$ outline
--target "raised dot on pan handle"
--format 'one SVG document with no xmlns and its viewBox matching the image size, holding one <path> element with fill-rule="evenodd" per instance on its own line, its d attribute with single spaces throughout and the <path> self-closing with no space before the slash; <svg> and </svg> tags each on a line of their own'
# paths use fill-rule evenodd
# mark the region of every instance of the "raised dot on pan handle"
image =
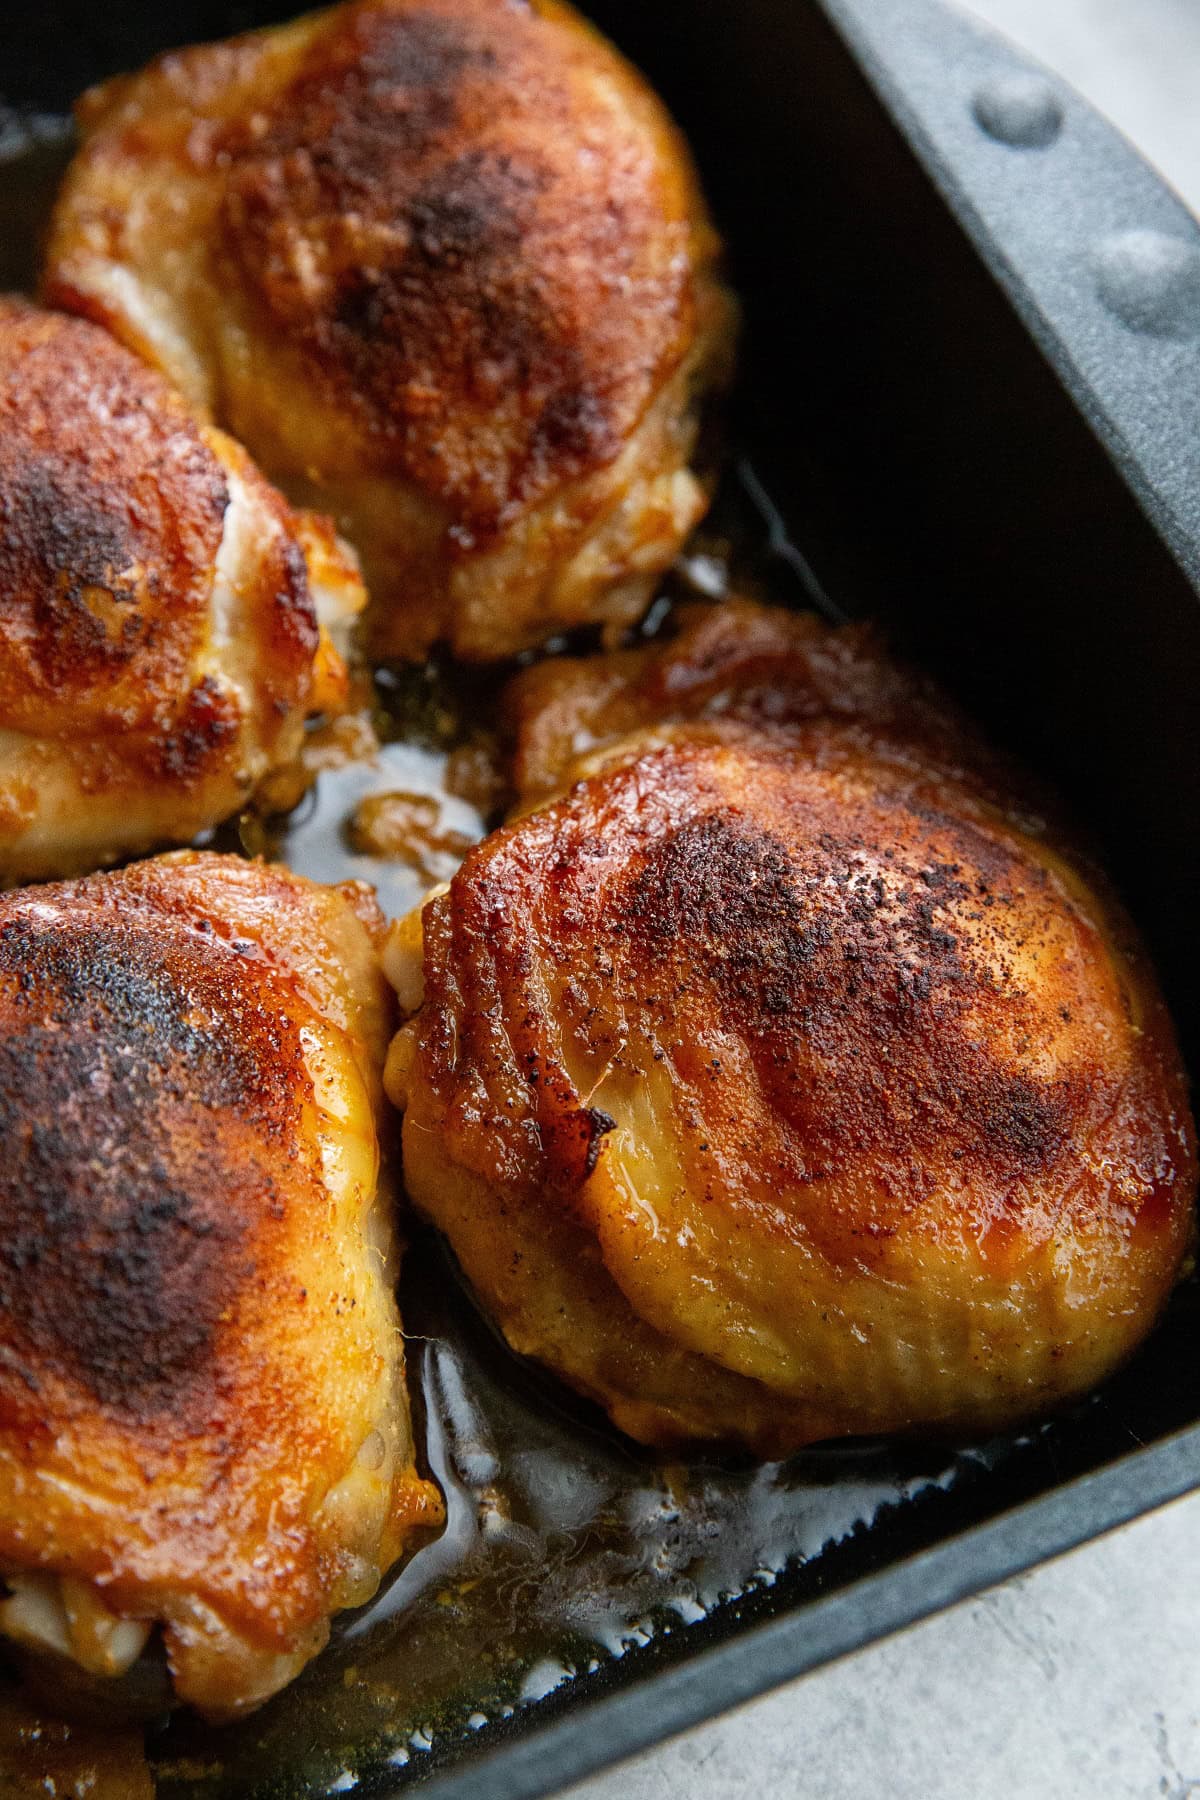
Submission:
<svg viewBox="0 0 1200 1800">
<path fill-rule="evenodd" d="M 1200 247 L 1184 238 L 1151 229 L 1132 229 L 1112 234 L 1100 243 L 1093 258 L 1096 287 L 1102 302 L 1129 330 L 1171 339 L 1186 340 L 1200 336 Z"/>
<path fill-rule="evenodd" d="M 1064 116 L 1061 102 L 1052 85 L 1043 77 L 1027 72 L 993 78 L 978 89 L 972 101 L 972 114 L 981 129 L 998 142 L 1018 149 L 1043 149 L 1053 143 L 1061 131 Z"/>
</svg>

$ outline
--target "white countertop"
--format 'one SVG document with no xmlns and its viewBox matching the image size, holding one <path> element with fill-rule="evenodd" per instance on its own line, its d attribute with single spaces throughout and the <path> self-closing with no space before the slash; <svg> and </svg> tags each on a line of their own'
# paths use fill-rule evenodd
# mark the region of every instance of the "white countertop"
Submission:
<svg viewBox="0 0 1200 1800">
<path fill-rule="evenodd" d="M 572 1800 L 930 1800 L 1200 1800 L 1200 1493 L 979 1598 L 819 1672 L 571 1790 Z M 1200 213 L 1200 0 L 972 0 L 969 7 L 1059 70 L 1114 120 Z"/>
</svg>

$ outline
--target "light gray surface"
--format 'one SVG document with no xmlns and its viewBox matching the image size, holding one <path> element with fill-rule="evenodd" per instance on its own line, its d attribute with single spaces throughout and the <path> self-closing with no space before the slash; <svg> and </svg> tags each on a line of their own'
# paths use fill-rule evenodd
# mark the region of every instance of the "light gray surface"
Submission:
<svg viewBox="0 0 1200 1800">
<path fill-rule="evenodd" d="M 1187 1800 L 1200 1796 L 1200 1498 L 1199 1494 L 1088 1547 L 571 1790 L 570 1800 L 919 1800 Z M 1128 134 L 1200 213 L 1200 0 L 973 0 L 969 7 L 1063 73 Z"/>
<path fill-rule="evenodd" d="M 1000 29 L 1066 77 L 1130 137 L 1200 214 L 1200 0 L 959 0 L 966 10 Z"/>
<path fill-rule="evenodd" d="M 570 1791 L 574 1800 L 884 1800 L 1149 1800 L 1200 1795 L 1200 1502 L 1193 1497 L 1031 1574 L 812 1676 Z"/>
</svg>

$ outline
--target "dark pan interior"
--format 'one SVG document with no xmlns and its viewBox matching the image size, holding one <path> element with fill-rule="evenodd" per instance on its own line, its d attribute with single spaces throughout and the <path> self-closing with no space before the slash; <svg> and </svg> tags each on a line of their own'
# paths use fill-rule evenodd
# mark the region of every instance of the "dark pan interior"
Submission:
<svg viewBox="0 0 1200 1800">
<path fill-rule="evenodd" d="M 1193 917 L 1200 870 L 1200 756 L 1195 721 L 1200 665 L 1200 611 L 1192 582 L 1135 496 L 1137 469 L 1112 455 L 988 267 L 987 244 L 966 233 L 822 7 L 799 0 L 598 0 L 588 9 L 657 81 L 690 134 L 730 242 L 735 280 L 747 302 L 743 365 L 734 434 L 824 588 L 845 612 L 877 614 L 1006 743 L 1059 784 L 1096 839 L 1155 950 L 1190 1058 L 1200 1050 Z M 900 1575 L 909 1557 L 1196 1422 L 1197 1289 L 1184 1286 L 1143 1354 L 1093 1401 L 1031 1437 L 959 1458 L 951 1478 L 930 1480 L 919 1458 L 908 1472 L 913 1498 L 877 1508 L 868 1521 L 688 1628 L 657 1637 L 523 1710 L 387 1768 L 356 1762 L 363 1793 L 434 1781 L 438 1790 L 502 1797 L 539 1791 L 538 1773 L 509 1755 L 538 1726 L 621 1692 L 641 1721 L 609 1746 L 654 1736 L 656 1681 L 695 1652 L 726 1642 L 728 1680 L 705 1691 L 738 1693 L 738 1641 L 752 1626 L 821 1605 L 866 1576 Z M 0 98 L 14 108 L 57 113 L 88 80 L 143 61 L 158 48 L 289 15 L 292 5 L 125 4 L 52 0 L 0 17 Z M 1112 1524 L 1131 1504 L 1100 1484 L 1081 1503 L 1080 1536 Z M 873 1585 L 844 1641 L 865 1640 L 894 1619 Z M 459 1324 L 471 1368 L 495 1367 L 496 1354 L 469 1321 Z M 1088 179 L 1117 180 L 1128 152 L 1116 139 Z M 604 1742 L 569 1761 L 544 1764 L 542 1779 L 604 1759 Z M 311 1691 L 342 1683 L 348 1658 L 318 1664 Z M 912 0 L 913 29 L 935 29 L 937 10 Z M 327 1792 L 328 1767 L 307 1790 L 292 1780 L 278 1792 Z M 1188 1454 L 1200 1480 L 1200 1435 Z M 969 1549 L 957 1585 L 972 1581 Z"/>
</svg>

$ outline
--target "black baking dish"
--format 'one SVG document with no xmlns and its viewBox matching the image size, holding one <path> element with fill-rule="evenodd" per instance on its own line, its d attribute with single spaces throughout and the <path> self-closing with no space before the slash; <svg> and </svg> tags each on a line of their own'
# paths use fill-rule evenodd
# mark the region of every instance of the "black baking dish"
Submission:
<svg viewBox="0 0 1200 1800">
<path fill-rule="evenodd" d="M 1200 751 L 1195 724 L 1200 653 L 1200 228 L 1128 146 L 1069 91 L 936 0 L 591 1 L 587 9 L 657 82 L 691 135 L 727 236 L 746 315 L 735 437 L 744 468 L 727 504 L 752 511 L 771 495 L 763 532 L 776 583 L 800 600 L 879 617 L 1007 744 L 1060 785 L 1095 835 L 1155 951 L 1190 1060 L 1200 1051 L 1193 915 L 1200 882 Z M 450 1799 L 512 1800 L 541 1793 L 1200 1485 L 1200 1394 L 1193 1371 L 1199 1297 L 1187 1283 L 1138 1360 L 1094 1400 L 1041 1432 L 960 1458 L 953 1481 L 925 1483 L 688 1627 L 660 1635 L 476 1731 L 450 1730 L 400 1764 L 353 1757 L 335 1783 L 328 1770 L 255 1792 L 389 1794 L 414 1785 Z M 62 152 L 54 119 L 87 82 L 174 44 L 286 16 L 294 5 L 131 0 L 102 14 L 92 1 L 47 0 L 0 18 L 0 151 L 42 139 L 47 165 Z M 25 154 L 0 179 L 0 275 L 19 280 Z"/>
</svg>

